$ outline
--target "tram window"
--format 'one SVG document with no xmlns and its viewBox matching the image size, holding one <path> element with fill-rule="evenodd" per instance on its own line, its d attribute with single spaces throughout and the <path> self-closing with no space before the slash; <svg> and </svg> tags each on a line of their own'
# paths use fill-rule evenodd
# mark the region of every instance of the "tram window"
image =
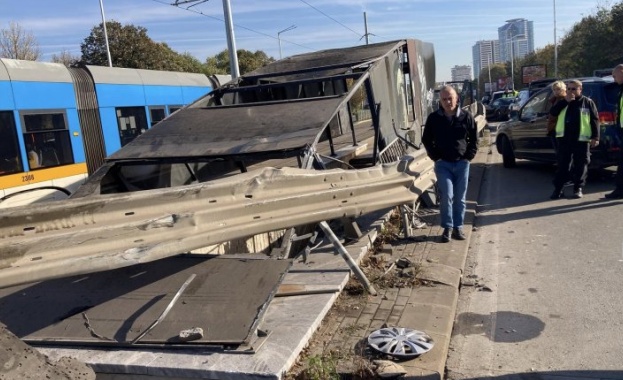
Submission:
<svg viewBox="0 0 623 380">
<path fill-rule="evenodd" d="M 169 111 L 169 115 L 184 107 L 181 105 L 169 105 L 168 107 Z"/>
<path fill-rule="evenodd" d="M 21 112 L 20 115 L 23 122 L 24 138 L 29 161 L 29 170 L 47 167 L 52 167 L 74 163 L 70 139 L 69 131 L 67 127 L 66 116 L 64 111 L 51 112 Z"/>
<path fill-rule="evenodd" d="M 20 156 L 17 135 L 15 122 L 12 111 L 0 111 L 0 176 L 11 174 L 23 171 L 23 167 L 20 158 Z"/>
<path fill-rule="evenodd" d="M 151 122 L 151 126 L 153 126 L 164 119 L 166 116 L 165 106 L 150 106 L 149 109 Z"/>
<path fill-rule="evenodd" d="M 143 133 L 147 130 L 147 120 L 144 107 L 116 107 L 116 113 L 118 124 L 121 146 L 125 146 L 126 145 L 139 135 Z"/>
</svg>

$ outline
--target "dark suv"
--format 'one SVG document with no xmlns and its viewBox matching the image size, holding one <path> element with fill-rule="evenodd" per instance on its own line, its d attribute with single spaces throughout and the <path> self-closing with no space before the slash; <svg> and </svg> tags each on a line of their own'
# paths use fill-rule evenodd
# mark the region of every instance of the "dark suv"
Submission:
<svg viewBox="0 0 623 380">
<path fill-rule="evenodd" d="M 516 158 L 545 162 L 556 163 L 556 157 L 555 150 L 551 138 L 547 136 L 547 118 L 551 106 L 548 100 L 552 94 L 551 84 L 544 89 L 531 96 L 520 110 L 511 114 L 511 120 L 501 125 L 496 138 L 496 146 L 498 151 L 503 157 L 503 163 L 505 167 L 514 167 Z M 618 152 L 621 146 L 621 142 L 615 122 L 616 105 L 618 93 L 618 85 L 610 79 L 591 77 L 589 78 L 578 78 L 582 83 L 582 94 L 590 98 L 596 103 L 601 124 L 600 143 L 597 147 L 591 150 L 591 168 L 601 168 L 616 165 Z"/>
</svg>

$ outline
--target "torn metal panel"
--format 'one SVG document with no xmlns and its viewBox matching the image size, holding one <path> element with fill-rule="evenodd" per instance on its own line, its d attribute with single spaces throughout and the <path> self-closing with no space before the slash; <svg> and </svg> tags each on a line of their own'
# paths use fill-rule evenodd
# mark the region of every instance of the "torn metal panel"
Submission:
<svg viewBox="0 0 623 380">
<path fill-rule="evenodd" d="M 265 169 L 207 183 L 130 193 L 95 196 L 43 204 L 37 208 L 22 207 L 0 210 L 0 287 L 76 274 L 107 270 L 156 260 L 210 245 L 260 233 L 337 218 L 357 216 L 388 207 L 411 202 L 432 185 L 434 179 L 433 162 L 420 151 L 418 157 L 406 156 L 399 162 L 365 169 L 313 171 L 289 168 L 279 169 Z"/>
<path fill-rule="evenodd" d="M 286 113 L 283 104 L 277 103 L 248 106 L 189 108 L 175 114 L 164 120 L 155 128 L 145 133 L 148 138 L 137 139 L 109 157 L 110 160 L 120 160 L 154 158 L 195 157 L 206 157 L 262 153 L 303 149 L 315 141 L 342 101 L 342 97 L 331 97 L 302 101 L 293 101 L 288 103 Z"/>
<path fill-rule="evenodd" d="M 425 110 L 431 109 L 434 80 L 434 57 L 432 45 L 416 40 L 399 40 L 384 43 L 321 51 L 292 57 L 272 63 L 211 92 L 191 105 L 175 113 L 141 135 L 107 159 L 108 165 L 147 165 L 220 160 L 226 163 L 221 168 L 211 165 L 215 174 L 207 178 L 190 178 L 199 182 L 237 173 L 233 169 L 238 166 L 238 173 L 247 171 L 251 166 L 262 167 L 262 160 L 295 157 L 297 161 L 285 161 L 271 165 L 321 169 L 325 168 L 316 153 L 334 157 L 337 151 L 336 140 L 350 136 L 350 145 L 354 147 L 363 143 L 361 120 L 353 116 L 367 105 L 372 115 L 366 122 L 374 129 L 374 141 L 369 147 L 373 165 L 380 163 L 378 153 L 398 138 L 412 151 L 419 143 Z M 93 181 L 122 182 L 123 179 L 104 178 L 96 173 L 85 187 L 95 189 Z M 119 186 L 119 192 L 141 190 Z M 89 192 L 79 191 L 74 197 L 88 196 Z"/>
<path fill-rule="evenodd" d="M 137 347 L 173 345 L 220 345 L 227 348 L 249 343 L 261 322 L 266 308 L 291 264 L 290 260 L 274 260 L 264 256 L 180 256 L 111 271 L 38 283 L 30 286 L 0 289 L 0 321 L 21 339 L 32 344 L 65 344 L 116 347 Z M 183 282 L 192 274 L 197 275 L 173 305 L 169 313 L 136 344 L 131 343 L 156 320 L 174 296 Z M 189 342 L 182 342 L 178 336 L 181 331 L 199 326 L 203 331 L 202 336 Z"/>
<path fill-rule="evenodd" d="M 260 78 L 283 77 L 288 80 L 294 80 L 303 77 L 308 77 L 319 76 L 319 73 L 326 75 L 349 72 L 355 68 L 369 66 L 389 51 L 400 48 L 405 41 L 398 40 L 394 41 L 344 48 L 326 50 L 292 56 L 269 64 L 243 76 L 241 80 L 251 82 Z"/>
</svg>

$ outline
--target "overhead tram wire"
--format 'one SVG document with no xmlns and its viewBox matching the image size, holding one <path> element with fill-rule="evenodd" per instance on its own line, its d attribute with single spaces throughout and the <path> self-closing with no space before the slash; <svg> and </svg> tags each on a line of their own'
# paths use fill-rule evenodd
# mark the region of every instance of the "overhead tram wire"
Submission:
<svg viewBox="0 0 623 380">
<path fill-rule="evenodd" d="M 185 1 L 178 1 L 174 4 L 165 1 L 159 0 L 151 0 L 151 1 L 165 5 L 171 5 L 184 10 L 198 14 L 225 23 L 223 19 L 213 16 L 209 15 L 197 10 L 190 9 L 193 5 L 185 8 L 180 6 L 176 4 L 182 4 L 190 2 L 189 0 Z M 268 34 L 254 30 L 238 24 L 234 24 L 235 27 L 244 29 L 253 33 L 267 37 L 277 40 L 277 38 Z M 299 47 L 312 51 L 317 50 L 311 48 L 307 46 L 302 45 L 283 39 L 282 38 L 281 42 L 286 42 Z M 208 0 L 201 2 L 207 2 Z"/>
<path fill-rule="evenodd" d="M 298 0 L 305 4 L 317 11 L 326 17 L 332 20 L 340 25 L 356 34 L 359 37 L 365 36 L 358 32 L 345 25 L 329 15 L 325 13 L 319 9 L 308 3 L 307 1 L 303 0 Z"/>
</svg>

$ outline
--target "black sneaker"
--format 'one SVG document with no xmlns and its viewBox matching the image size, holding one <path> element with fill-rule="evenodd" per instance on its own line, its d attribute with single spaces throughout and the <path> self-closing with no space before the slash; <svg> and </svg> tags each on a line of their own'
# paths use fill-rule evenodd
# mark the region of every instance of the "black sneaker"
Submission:
<svg viewBox="0 0 623 380">
<path fill-rule="evenodd" d="M 441 236 L 441 241 L 445 243 L 450 242 L 451 233 L 451 229 L 449 228 L 444 228 L 443 232 Z"/>
<path fill-rule="evenodd" d="M 453 229 L 452 238 L 456 239 L 457 240 L 466 240 L 466 236 L 463 231 L 463 229 L 459 227 L 460 228 L 455 228 Z"/>
<path fill-rule="evenodd" d="M 604 195 L 605 198 L 610 199 L 623 199 L 623 191 L 614 190 L 613 192 L 609 193 Z"/>
<path fill-rule="evenodd" d="M 553 193 L 551 194 L 550 199 L 554 200 L 562 198 L 563 194 L 563 193 L 562 189 L 555 189 Z"/>
<path fill-rule="evenodd" d="M 583 197 L 583 193 L 581 188 L 579 188 L 574 190 L 573 198 L 578 199 L 582 198 Z"/>
</svg>

